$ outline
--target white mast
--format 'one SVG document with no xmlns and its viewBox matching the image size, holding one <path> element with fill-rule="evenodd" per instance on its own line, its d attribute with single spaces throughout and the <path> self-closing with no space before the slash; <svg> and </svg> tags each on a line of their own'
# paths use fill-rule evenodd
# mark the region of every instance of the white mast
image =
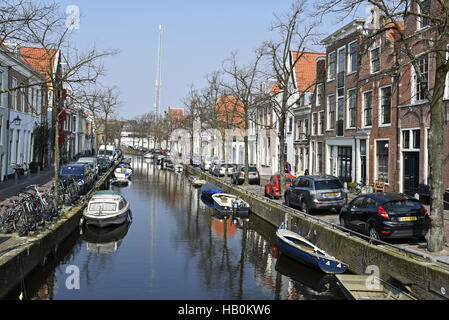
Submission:
<svg viewBox="0 0 449 320">
<path fill-rule="evenodd" d="M 155 98 L 154 111 L 157 116 L 160 115 L 160 99 L 161 79 L 161 62 L 162 42 L 162 25 L 159 25 L 159 34 L 158 53 L 157 72 L 157 76 L 155 89 Z"/>
</svg>

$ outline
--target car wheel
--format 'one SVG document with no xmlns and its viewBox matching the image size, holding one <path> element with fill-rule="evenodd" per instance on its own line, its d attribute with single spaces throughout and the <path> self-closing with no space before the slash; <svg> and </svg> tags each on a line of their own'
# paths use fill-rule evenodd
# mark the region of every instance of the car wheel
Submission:
<svg viewBox="0 0 449 320">
<path fill-rule="evenodd" d="M 339 222 L 340 222 L 340 226 L 347 228 L 347 223 L 345 218 L 343 217 L 345 216 L 340 215 Z"/>
<path fill-rule="evenodd" d="M 372 238 L 376 240 L 380 240 L 380 238 L 379 234 L 375 228 L 374 226 L 371 226 L 369 230 L 369 234 L 370 238 Z"/>
</svg>

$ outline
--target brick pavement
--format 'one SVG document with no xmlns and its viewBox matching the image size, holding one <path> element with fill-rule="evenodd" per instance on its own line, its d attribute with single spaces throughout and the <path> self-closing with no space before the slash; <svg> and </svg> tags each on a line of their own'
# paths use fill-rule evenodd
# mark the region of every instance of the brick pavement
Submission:
<svg viewBox="0 0 449 320">
<path fill-rule="evenodd" d="M 19 193 L 30 185 L 35 184 L 39 185 L 44 184 L 53 179 L 54 173 L 54 169 L 42 169 L 39 175 L 36 173 L 32 173 L 28 176 L 22 176 L 18 178 L 17 185 L 14 179 L 10 179 L 2 182 L 0 182 L 0 202 L 15 195 Z"/>
</svg>

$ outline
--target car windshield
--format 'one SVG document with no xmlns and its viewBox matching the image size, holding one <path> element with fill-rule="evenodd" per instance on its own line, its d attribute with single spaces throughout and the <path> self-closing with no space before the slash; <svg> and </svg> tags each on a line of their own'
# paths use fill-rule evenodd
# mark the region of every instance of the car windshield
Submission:
<svg viewBox="0 0 449 320">
<path fill-rule="evenodd" d="M 315 186 L 316 190 L 337 189 L 343 188 L 343 187 L 340 181 L 335 179 L 330 179 L 328 180 L 321 180 L 315 181 Z"/>
<path fill-rule="evenodd" d="M 414 200 L 400 200 L 398 201 L 392 201 L 388 202 L 383 205 L 384 209 L 388 211 L 389 212 L 406 212 L 412 210 L 421 209 L 421 206 L 419 202 Z"/>
<path fill-rule="evenodd" d="M 77 162 L 85 162 L 90 163 L 95 161 L 91 158 L 81 158 L 77 160 L 79 161 Z"/>
<path fill-rule="evenodd" d="M 98 162 L 103 165 L 106 164 L 107 164 L 107 160 L 104 158 L 100 158 L 99 157 Z"/>
<path fill-rule="evenodd" d="M 84 167 L 82 166 L 63 166 L 60 171 L 60 175 L 83 175 L 84 171 Z"/>
</svg>

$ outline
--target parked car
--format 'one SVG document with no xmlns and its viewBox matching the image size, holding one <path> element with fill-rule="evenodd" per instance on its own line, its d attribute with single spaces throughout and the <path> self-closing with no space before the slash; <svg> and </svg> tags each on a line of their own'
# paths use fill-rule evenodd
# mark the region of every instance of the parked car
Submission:
<svg viewBox="0 0 449 320">
<path fill-rule="evenodd" d="M 110 168 L 111 164 L 109 158 L 105 157 L 98 157 L 97 160 L 99 167 L 99 168 L 101 172 L 105 172 Z"/>
<path fill-rule="evenodd" d="M 341 182 L 336 176 L 324 175 L 322 176 L 301 176 L 297 177 L 294 183 L 285 189 L 284 198 L 287 206 L 295 207 L 300 207 L 305 212 L 310 214 L 315 210 L 335 210 L 338 214 L 347 201 L 347 195 Z"/>
<path fill-rule="evenodd" d="M 245 179 L 245 165 L 237 165 L 231 176 L 231 183 L 236 184 L 243 184 Z M 249 175 L 248 179 L 250 184 L 253 183 L 260 185 L 260 175 L 256 166 L 252 165 L 250 165 L 248 171 Z"/>
<path fill-rule="evenodd" d="M 214 159 L 210 165 L 208 170 L 210 174 L 213 174 L 214 167 L 217 165 L 224 163 L 224 160 L 222 160 Z"/>
<path fill-rule="evenodd" d="M 430 219 L 425 208 L 418 200 L 405 194 L 390 192 L 385 193 L 377 193 L 365 194 L 355 198 L 341 210 L 339 218 L 342 226 L 370 236 L 375 239 L 398 238 L 405 238 L 414 237 L 423 238 L 427 232 L 430 226 Z"/>
<path fill-rule="evenodd" d="M 115 151 L 115 156 L 116 160 L 120 160 L 122 157 L 123 153 L 121 149 L 120 148 L 116 148 Z"/>
<path fill-rule="evenodd" d="M 95 179 L 99 174 L 99 168 L 97 160 L 97 158 L 93 157 L 82 157 L 77 160 L 77 163 L 86 163 L 90 165 L 92 173 L 93 173 Z"/>
<path fill-rule="evenodd" d="M 67 165 L 61 166 L 59 174 L 59 178 L 64 182 L 65 181 L 72 177 L 77 182 L 82 194 L 86 194 L 92 186 L 94 182 L 94 178 L 89 164 L 85 163 L 73 163 Z"/>
<path fill-rule="evenodd" d="M 199 167 L 200 163 L 200 158 L 197 156 L 192 156 L 190 159 L 190 165 L 194 166 L 195 167 Z"/>
<path fill-rule="evenodd" d="M 227 164 L 221 163 L 223 164 L 218 164 L 214 167 L 213 174 L 214 175 L 220 177 L 224 176 L 226 173 L 227 170 L 228 175 L 231 175 L 234 169 L 237 165 L 233 164 Z"/>
<path fill-rule="evenodd" d="M 281 194 L 280 185 L 280 174 L 274 174 L 276 175 L 272 175 L 269 181 L 265 186 L 265 196 L 276 199 L 280 198 Z M 295 181 L 295 177 L 293 175 L 289 174 L 285 174 L 285 178 L 286 180 L 285 185 L 283 189 L 284 190 L 288 187 Z"/>
<path fill-rule="evenodd" d="M 108 156 L 111 161 L 111 162 L 115 160 L 114 157 L 114 155 L 115 147 L 111 145 L 104 146 L 106 145 L 101 145 L 98 152 L 98 156 Z"/>
<path fill-rule="evenodd" d="M 217 160 L 217 157 L 215 157 L 207 156 L 203 158 L 200 163 L 200 169 L 203 171 L 208 171 L 210 167 L 211 163 L 212 165 L 213 160 Z"/>
</svg>

